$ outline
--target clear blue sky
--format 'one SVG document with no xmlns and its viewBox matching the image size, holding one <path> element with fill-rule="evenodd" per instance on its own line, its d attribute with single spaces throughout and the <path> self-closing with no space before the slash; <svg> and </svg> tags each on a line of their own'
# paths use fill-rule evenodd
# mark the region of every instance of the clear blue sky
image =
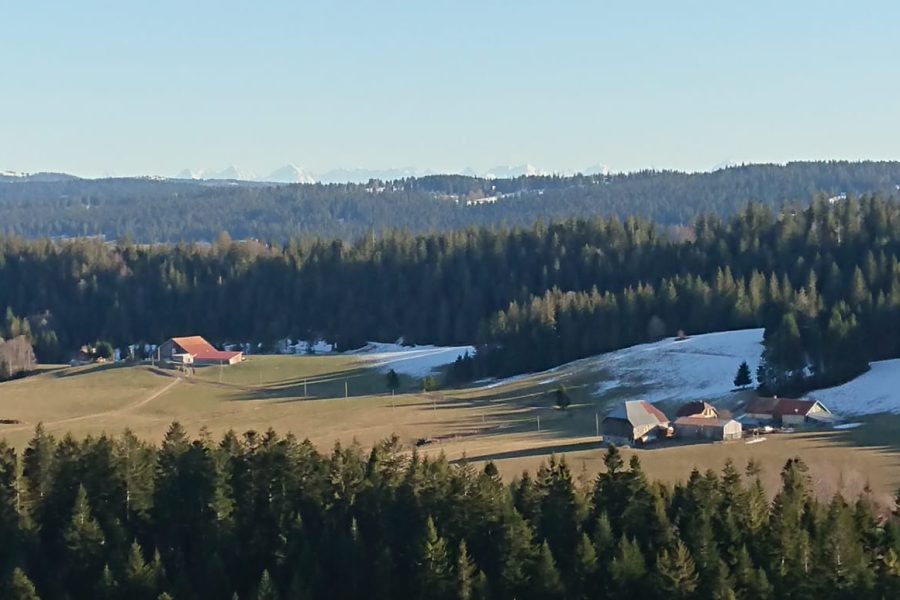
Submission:
<svg viewBox="0 0 900 600">
<path fill-rule="evenodd" d="M 290 161 L 315 170 L 343 167 L 485 168 L 527 162 L 561 171 L 604 162 L 616 171 L 644 168 L 704 169 L 726 159 L 751 162 L 822 158 L 900 159 L 900 6 L 895 2 L 698 2 L 367 1 L 127 2 L 11 0 L 0 3 L 0 169 L 65 171 L 80 174 L 173 174 L 183 168 L 239 166 L 265 173 Z"/>
</svg>

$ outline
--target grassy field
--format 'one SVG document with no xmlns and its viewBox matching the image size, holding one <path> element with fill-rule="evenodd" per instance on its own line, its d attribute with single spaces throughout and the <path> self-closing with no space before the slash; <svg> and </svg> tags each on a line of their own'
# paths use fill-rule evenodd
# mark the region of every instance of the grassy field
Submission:
<svg viewBox="0 0 900 600">
<path fill-rule="evenodd" d="M 452 460 L 495 461 L 507 478 L 527 469 L 533 471 L 552 453 L 565 453 L 574 471 L 591 478 L 601 469 L 603 450 L 596 437 L 596 422 L 614 403 L 641 391 L 620 387 L 604 392 L 602 383 L 608 375 L 601 370 L 559 369 L 550 377 L 546 373 L 462 389 L 422 393 L 414 379 L 402 377 L 403 390 L 394 397 L 385 392 L 385 376 L 359 356 L 251 356 L 245 363 L 227 368 L 205 367 L 186 377 L 147 366 L 102 366 L 55 370 L 0 385 L 0 419 L 18 419 L 18 424 L 0 425 L 0 435 L 17 447 L 25 447 L 38 421 L 58 435 L 116 433 L 127 427 L 156 443 L 174 419 L 196 434 L 204 427 L 216 437 L 231 428 L 240 431 L 273 428 L 308 438 L 324 450 L 337 441 L 367 446 L 396 432 L 411 447 L 420 437 L 432 440 L 420 452 L 445 454 Z M 843 431 L 770 435 L 765 442 L 749 445 L 744 443 L 672 445 L 636 450 L 651 477 L 671 481 L 684 480 L 693 467 L 719 469 L 729 456 L 742 467 L 751 457 L 763 465 L 766 481 L 774 486 L 785 459 L 799 454 L 810 465 L 817 491 L 827 497 L 840 490 L 852 496 L 868 484 L 885 501 L 900 485 L 900 417 L 890 415 L 864 419 L 862 428 Z M 563 382 L 572 394 L 573 404 L 566 412 L 554 407 L 551 394 Z M 727 400 L 734 404 L 740 393 Z"/>
</svg>

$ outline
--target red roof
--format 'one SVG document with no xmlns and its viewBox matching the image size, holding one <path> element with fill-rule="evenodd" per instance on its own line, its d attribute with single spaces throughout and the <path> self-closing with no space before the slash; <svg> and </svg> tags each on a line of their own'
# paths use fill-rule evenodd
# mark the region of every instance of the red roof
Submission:
<svg viewBox="0 0 900 600">
<path fill-rule="evenodd" d="M 664 422 L 668 422 L 669 420 L 667 416 L 663 413 L 655 406 L 649 402 L 645 401 L 641 401 L 642 407 L 650 414 L 654 415 L 659 421 Z"/>
<path fill-rule="evenodd" d="M 815 400 L 804 400 L 780 399 L 777 403 L 774 409 L 774 414 L 779 415 L 807 415 L 817 403 Z"/>
<path fill-rule="evenodd" d="M 235 352 L 219 351 L 201 336 L 191 336 L 189 337 L 172 338 L 173 342 L 186 353 L 192 355 L 195 360 L 223 361 L 227 361 L 242 354 L 241 352 Z"/>
<path fill-rule="evenodd" d="M 192 355 L 196 355 L 203 352 L 216 351 L 216 350 L 210 343 L 200 336 L 191 336 L 189 337 L 184 337 L 172 338 L 172 341 L 181 348 L 184 352 Z"/>
</svg>

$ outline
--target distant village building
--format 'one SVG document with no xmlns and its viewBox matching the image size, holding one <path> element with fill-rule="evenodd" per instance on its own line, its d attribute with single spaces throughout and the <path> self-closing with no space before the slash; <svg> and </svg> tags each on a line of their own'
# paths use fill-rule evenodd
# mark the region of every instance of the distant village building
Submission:
<svg viewBox="0 0 900 600">
<path fill-rule="evenodd" d="M 837 418 L 831 411 L 820 402 L 814 400 L 773 398 L 757 398 L 748 404 L 745 410 L 745 417 L 751 419 L 763 422 L 771 422 L 785 426 L 797 426 L 805 423 L 822 424 L 832 424 Z"/>
<path fill-rule="evenodd" d="M 243 352 L 237 351 L 219 351 L 201 336 L 186 337 L 172 338 L 160 345 L 157 352 L 157 359 L 180 365 L 232 365 L 243 361 Z"/>
<path fill-rule="evenodd" d="M 723 419 L 716 417 L 684 416 L 676 419 L 673 426 L 675 436 L 679 438 L 696 438 L 726 441 L 741 439 L 743 434 L 741 422 L 731 419 Z"/>
<path fill-rule="evenodd" d="M 669 420 L 667 416 L 649 402 L 645 401 L 626 401 L 607 415 L 603 420 L 603 434 L 606 441 L 616 444 L 645 443 L 661 438 L 667 437 L 669 432 Z"/>
</svg>

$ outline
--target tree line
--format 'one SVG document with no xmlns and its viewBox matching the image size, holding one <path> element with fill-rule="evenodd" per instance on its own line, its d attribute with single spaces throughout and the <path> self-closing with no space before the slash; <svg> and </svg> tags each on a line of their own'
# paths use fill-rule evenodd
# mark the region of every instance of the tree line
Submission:
<svg viewBox="0 0 900 600">
<path fill-rule="evenodd" d="M 236 239 L 256 239 L 281 243 L 300 236 L 351 240 L 396 229 L 419 233 L 464 229 L 470 227 L 530 227 L 536 220 L 555 221 L 582 218 L 640 215 L 662 226 L 688 226 L 698 213 L 712 213 L 729 218 L 749 202 L 759 202 L 776 210 L 788 204 L 806 203 L 815 192 L 826 196 L 876 194 L 896 194 L 900 176 L 900 163 L 827 161 L 733 167 L 709 173 L 646 171 L 626 174 L 529 177 L 498 179 L 443 175 L 356 184 L 275 185 L 243 184 L 216 185 L 206 182 L 146 178 L 44 181 L 0 183 L 0 232 L 29 238 L 103 236 L 110 241 L 129 238 L 141 243 L 214 241 L 220 232 L 227 231 Z M 465 200 L 499 196 L 497 203 L 467 206 Z"/>
<path fill-rule="evenodd" d="M 788 459 L 781 474 L 782 486 L 771 503 L 752 461 L 743 471 L 729 461 L 720 473 L 692 471 L 685 482 L 673 486 L 648 480 L 636 455 L 626 465 L 617 448 L 610 447 L 604 459 L 605 469 L 592 481 L 573 475 L 565 460 L 553 458 L 533 475 L 525 473 L 506 485 L 491 462 L 482 467 L 406 452 L 394 437 L 365 452 L 356 444 L 320 454 L 310 443 L 273 432 L 226 433 L 218 442 L 205 433 L 193 439 L 175 422 L 158 448 L 127 432 L 117 437 L 55 438 L 39 427 L 21 456 L 0 440 L 0 596 L 17 600 L 44 598 L 152 599 L 395 598 L 461 599 L 728 598 L 766 599 L 895 598 L 900 591 L 900 514 L 875 504 L 868 489 L 855 499 L 837 495 L 825 503 L 815 498 L 806 466 L 800 458 Z"/>
</svg>

